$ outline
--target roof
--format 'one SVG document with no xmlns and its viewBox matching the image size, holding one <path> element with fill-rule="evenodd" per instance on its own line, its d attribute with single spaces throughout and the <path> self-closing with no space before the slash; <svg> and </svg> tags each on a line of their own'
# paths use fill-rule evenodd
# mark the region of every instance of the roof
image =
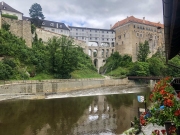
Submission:
<svg viewBox="0 0 180 135">
<path fill-rule="evenodd" d="M 172 59 L 174 57 L 178 54 L 180 54 L 180 1 L 178 0 L 163 0 L 163 8 L 164 26 L 164 30 L 165 44 L 166 60 Z"/>
<path fill-rule="evenodd" d="M 58 25 L 59 30 L 60 29 L 69 30 L 68 28 L 64 23 L 51 21 L 47 20 L 43 20 L 43 25 L 42 26 L 44 27 L 57 28 L 57 23 Z M 29 20 L 32 18 L 28 17 L 23 16 L 23 20 Z M 50 25 L 53 24 L 55 25 Z"/>
<path fill-rule="evenodd" d="M 23 14 L 23 13 L 13 8 L 4 2 L 2 2 L 4 1 L 0 2 L 0 10 L 4 10 L 13 12 Z"/>
<path fill-rule="evenodd" d="M 157 27 L 164 28 L 164 25 L 160 23 L 151 22 L 144 19 L 140 19 L 133 17 L 135 16 L 129 16 L 131 17 L 127 17 L 126 19 L 116 22 L 115 25 L 110 29 L 114 29 L 125 24 L 130 23 L 128 22 L 133 22 L 143 24 L 152 26 Z"/>
<path fill-rule="evenodd" d="M 69 26 L 69 28 L 71 28 L 84 29 L 95 30 L 108 31 L 113 31 L 115 30 L 109 29 L 105 29 L 93 28 L 81 27 Z"/>
</svg>

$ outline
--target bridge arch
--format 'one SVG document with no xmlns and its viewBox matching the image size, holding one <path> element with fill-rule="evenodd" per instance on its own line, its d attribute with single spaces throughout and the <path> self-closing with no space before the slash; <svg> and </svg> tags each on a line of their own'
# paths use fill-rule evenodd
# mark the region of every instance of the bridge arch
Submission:
<svg viewBox="0 0 180 135">
<path fill-rule="evenodd" d="M 95 58 L 93 62 L 95 67 L 98 68 L 98 59 L 96 57 L 96 60 Z"/>
</svg>

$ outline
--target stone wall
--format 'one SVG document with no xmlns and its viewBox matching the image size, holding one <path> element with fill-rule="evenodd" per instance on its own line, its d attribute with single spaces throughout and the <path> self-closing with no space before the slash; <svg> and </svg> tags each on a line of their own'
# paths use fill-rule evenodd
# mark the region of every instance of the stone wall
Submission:
<svg viewBox="0 0 180 135">
<path fill-rule="evenodd" d="M 60 34 L 45 30 L 41 28 L 36 28 L 36 32 L 38 36 L 38 38 L 41 38 L 43 42 L 47 42 L 48 40 L 49 39 L 53 37 L 54 36 L 59 38 L 63 35 Z M 82 41 L 74 39 L 74 44 L 79 46 L 83 48 L 84 50 L 85 46 L 87 46 L 85 41 Z"/>
<path fill-rule="evenodd" d="M 10 29 L 11 33 L 19 37 L 21 37 L 26 41 L 26 45 L 29 47 L 33 46 L 32 45 L 32 40 L 31 27 L 31 23 L 29 21 L 23 20 L 19 20 L 11 19 L 3 17 L 1 17 L 2 24 L 5 23 L 9 24 L 10 25 Z"/>
<path fill-rule="evenodd" d="M 58 80 L 53 80 L 35 81 L 17 81 L 9 82 L 9 84 L 1 84 L 0 87 L 0 94 L 7 94 L 24 93 L 31 93 L 35 94 L 39 93 L 43 93 L 62 92 L 66 92 L 70 91 L 86 89 L 93 88 L 103 87 L 108 86 L 127 85 L 133 85 L 134 83 L 133 81 L 129 81 L 126 77 L 125 79 L 116 79 L 118 80 L 111 79 L 105 80 L 107 79 L 76 79 Z M 7 81 L 6 83 L 8 83 Z"/>
</svg>

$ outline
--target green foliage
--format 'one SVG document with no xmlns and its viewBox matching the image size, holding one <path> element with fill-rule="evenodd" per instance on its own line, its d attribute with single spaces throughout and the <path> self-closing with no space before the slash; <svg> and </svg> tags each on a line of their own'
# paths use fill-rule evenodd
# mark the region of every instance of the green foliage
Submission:
<svg viewBox="0 0 180 135">
<path fill-rule="evenodd" d="M 137 56 L 138 61 L 143 62 L 145 62 L 147 59 L 149 53 L 150 53 L 149 49 L 149 45 L 148 41 L 145 41 L 144 44 L 140 43 L 139 44 L 139 48 Z"/>
<path fill-rule="evenodd" d="M 130 71 L 126 68 L 120 67 L 116 68 L 118 69 L 112 70 L 113 71 L 106 74 L 112 76 L 117 77 L 126 77 L 126 76 L 129 72 Z"/>
<path fill-rule="evenodd" d="M 10 29 L 10 25 L 6 23 L 3 23 L 2 25 L 2 29 L 6 30 L 7 31 L 11 30 Z"/>
<path fill-rule="evenodd" d="M 31 32 L 33 35 L 36 30 L 36 26 L 33 24 L 31 24 Z"/>
<path fill-rule="evenodd" d="M 12 69 L 9 65 L 5 64 L 4 63 L 0 61 L 0 80 L 4 80 L 9 79 L 12 74 Z"/>
<path fill-rule="evenodd" d="M 44 16 L 42 12 L 42 9 L 40 4 L 36 3 L 34 3 L 29 10 L 29 14 L 31 18 L 31 21 L 35 26 L 40 27 L 42 26 L 42 21 L 43 23 L 42 19 L 43 21 L 45 17 Z"/>
<path fill-rule="evenodd" d="M 130 71 L 129 75 L 134 76 L 149 76 L 150 74 L 149 68 L 149 64 L 146 62 L 141 62 L 137 61 L 137 63 L 136 61 L 130 69 Z"/>
<path fill-rule="evenodd" d="M 1 29 L 0 32 L 0 56 L 4 58 L 1 63 L 1 79 L 29 79 L 29 77 L 34 77 L 37 79 L 47 79 L 49 75 L 49 80 L 53 76 L 56 78 L 70 78 L 71 76 L 71 72 L 75 71 L 76 70 L 80 70 L 84 69 L 91 70 L 93 75 L 93 71 L 96 71 L 95 67 L 92 64 L 92 62 L 89 56 L 84 53 L 82 48 L 73 45 L 73 40 L 70 39 L 66 37 L 58 38 L 53 37 L 55 38 L 50 39 L 46 47 L 43 43 L 41 39 L 38 39 L 37 35 L 35 32 L 34 42 L 33 40 L 32 48 L 28 48 L 25 44 L 25 41 L 15 36 L 8 31 Z M 47 76 L 43 75 L 47 74 Z"/>
<path fill-rule="evenodd" d="M 126 55 L 122 56 L 118 54 L 120 53 L 116 52 L 112 54 L 111 55 L 107 60 L 106 63 L 103 67 L 100 68 L 100 73 L 106 73 L 104 72 L 108 73 L 111 72 L 111 71 L 116 69 L 120 66 L 121 67 L 129 67 L 127 66 L 131 65 L 132 61 L 132 58 L 130 56 Z"/>
<path fill-rule="evenodd" d="M 14 15 L 4 14 L 2 14 L 2 17 L 13 19 L 18 20 L 18 17 Z"/>
<path fill-rule="evenodd" d="M 80 70 L 76 70 L 71 73 L 71 77 L 74 78 L 80 79 L 85 78 L 104 78 L 102 76 L 95 71 L 90 69 L 82 69 Z"/>
<path fill-rule="evenodd" d="M 168 64 L 167 73 L 169 76 L 178 77 L 180 76 L 180 69 L 172 66 L 170 66 Z M 178 67 L 180 67 L 180 56 L 176 55 L 178 56 L 176 56 L 170 60 L 169 61 L 168 63 L 174 65 Z"/>
<path fill-rule="evenodd" d="M 150 64 L 149 65 L 150 74 L 154 76 L 164 76 L 166 73 L 166 67 L 164 63 L 164 61 L 161 61 L 163 60 L 159 58 L 161 57 L 156 57 L 154 56 L 152 57 L 146 61 Z"/>
</svg>

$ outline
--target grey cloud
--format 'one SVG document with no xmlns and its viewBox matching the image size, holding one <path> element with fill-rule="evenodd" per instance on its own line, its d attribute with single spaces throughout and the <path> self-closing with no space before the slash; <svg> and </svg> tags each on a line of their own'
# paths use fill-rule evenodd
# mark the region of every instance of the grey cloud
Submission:
<svg viewBox="0 0 180 135">
<path fill-rule="evenodd" d="M 18 10 L 24 13 L 24 15 L 29 16 L 29 9 L 33 3 L 38 3 L 42 6 L 43 12 L 46 18 L 44 19 L 55 21 L 64 21 L 68 22 L 73 25 L 79 25 L 79 26 L 83 24 L 85 26 L 90 27 L 109 28 L 110 24 L 115 24 L 117 20 L 118 21 L 132 15 L 136 17 L 141 18 L 146 17 L 149 21 L 153 21 L 158 22 L 158 21 L 163 22 L 162 13 L 162 1 L 160 0 L 49 0 L 33 0 L 29 1 L 21 0 L 5 0 L 5 2 L 13 7 Z"/>
</svg>

